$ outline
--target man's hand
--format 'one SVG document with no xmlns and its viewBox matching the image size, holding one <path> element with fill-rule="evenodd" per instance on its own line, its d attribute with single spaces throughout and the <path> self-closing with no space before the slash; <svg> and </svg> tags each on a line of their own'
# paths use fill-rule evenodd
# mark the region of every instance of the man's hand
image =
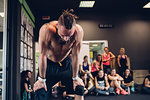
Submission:
<svg viewBox="0 0 150 100">
<path fill-rule="evenodd" d="M 46 89 L 44 90 L 47 91 L 47 87 L 45 82 L 40 82 L 42 81 L 37 80 L 34 85 L 34 89 L 33 87 L 34 92 L 42 88 Z"/>
<path fill-rule="evenodd" d="M 84 88 L 84 84 L 82 80 L 83 79 L 78 78 L 77 80 L 73 80 L 73 88 L 75 92 L 76 86 L 80 85 L 78 86 L 83 86 Z"/>
</svg>

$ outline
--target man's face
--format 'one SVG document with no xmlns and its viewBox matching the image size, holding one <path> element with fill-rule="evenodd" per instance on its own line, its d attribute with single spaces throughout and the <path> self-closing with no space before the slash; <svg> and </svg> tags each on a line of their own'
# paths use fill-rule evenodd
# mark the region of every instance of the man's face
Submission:
<svg viewBox="0 0 150 100">
<path fill-rule="evenodd" d="M 62 41 L 66 42 L 69 41 L 70 37 L 73 36 L 73 35 L 75 31 L 75 25 L 73 25 L 71 29 L 66 29 L 65 26 L 61 25 L 58 25 L 58 33 L 62 40 Z"/>
</svg>

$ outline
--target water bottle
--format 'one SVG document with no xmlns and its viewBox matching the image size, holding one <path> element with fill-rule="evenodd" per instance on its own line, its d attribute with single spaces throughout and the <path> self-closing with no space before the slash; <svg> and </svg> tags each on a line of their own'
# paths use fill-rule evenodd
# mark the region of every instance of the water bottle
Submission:
<svg viewBox="0 0 150 100">
<path fill-rule="evenodd" d="M 134 93 L 135 91 L 134 84 L 134 80 L 131 84 L 131 92 Z"/>
<path fill-rule="evenodd" d="M 128 87 L 128 95 L 130 95 L 130 87 Z"/>
<path fill-rule="evenodd" d="M 31 100 L 31 94 L 32 93 L 28 92 L 28 100 Z M 31 85 L 29 85 L 29 90 L 31 90 Z"/>
<path fill-rule="evenodd" d="M 57 98 L 58 97 L 57 92 L 58 94 L 57 87 L 54 87 L 52 90 L 52 96 L 53 94 L 54 98 Z"/>
<path fill-rule="evenodd" d="M 23 100 L 27 100 L 27 93 L 25 89 L 23 95 Z"/>
</svg>

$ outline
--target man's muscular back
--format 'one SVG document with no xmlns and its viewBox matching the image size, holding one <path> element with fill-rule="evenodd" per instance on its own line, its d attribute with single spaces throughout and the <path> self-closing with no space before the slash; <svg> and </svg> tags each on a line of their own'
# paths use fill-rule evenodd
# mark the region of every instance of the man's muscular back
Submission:
<svg viewBox="0 0 150 100">
<path fill-rule="evenodd" d="M 60 44 L 59 40 L 58 42 L 58 36 L 57 38 L 58 34 L 57 32 L 58 28 L 57 30 L 58 22 L 56 21 L 52 21 L 52 22 L 45 24 L 41 27 L 39 34 L 39 38 L 40 52 L 41 53 L 47 56 L 48 58 L 49 59 L 55 62 L 59 62 L 63 60 L 70 52 L 73 46 L 77 43 L 81 41 L 82 41 L 82 39 L 83 35 L 81 31 L 82 31 L 82 28 L 78 25 L 76 25 L 76 27 L 74 35 L 71 37 L 69 42 L 65 44 Z"/>
</svg>

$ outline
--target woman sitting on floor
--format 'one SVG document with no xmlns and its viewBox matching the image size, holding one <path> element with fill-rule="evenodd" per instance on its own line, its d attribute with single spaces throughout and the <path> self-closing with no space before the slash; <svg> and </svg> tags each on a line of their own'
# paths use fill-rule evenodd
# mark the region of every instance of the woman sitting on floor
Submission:
<svg viewBox="0 0 150 100">
<path fill-rule="evenodd" d="M 91 73 L 91 65 L 88 61 L 88 56 L 84 56 L 83 62 L 80 67 L 81 69 L 81 73 L 84 73 L 87 74 L 93 81 L 94 79 Z"/>
<path fill-rule="evenodd" d="M 150 94 L 150 74 L 146 76 L 143 83 L 143 92 L 149 94 Z"/>
<path fill-rule="evenodd" d="M 110 75 L 108 75 L 108 79 L 110 80 L 110 86 L 114 88 L 116 88 L 116 92 L 119 96 L 120 92 L 121 94 L 126 95 L 129 93 L 125 91 L 121 86 L 121 81 L 123 81 L 123 78 L 118 74 L 117 74 L 115 69 L 112 69 Z"/>
<path fill-rule="evenodd" d="M 90 80 L 87 76 L 87 74 L 83 73 L 81 73 L 80 76 L 83 81 L 85 86 L 84 90 L 85 90 L 84 94 L 86 95 L 89 94 L 93 94 L 95 89 L 95 87 L 92 82 L 92 80 Z"/>
<path fill-rule="evenodd" d="M 104 72 L 105 71 L 101 70 L 98 72 L 98 76 L 96 77 L 95 78 L 95 82 L 96 90 L 95 88 L 96 95 L 100 95 L 98 94 L 105 95 L 109 95 L 110 93 L 114 93 L 114 89 L 112 86 L 110 89 L 110 87 L 107 76 L 104 76 Z"/>
<path fill-rule="evenodd" d="M 125 80 L 122 81 L 122 85 L 121 85 L 125 90 L 129 90 L 129 88 L 133 87 L 134 83 L 133 78 L 131 74 L 129 69 L 126 69 L 124 74 L 123 75 L 123 79 Z M 133 90 L 132 92 L 134 92 Z"/>
</svg>

